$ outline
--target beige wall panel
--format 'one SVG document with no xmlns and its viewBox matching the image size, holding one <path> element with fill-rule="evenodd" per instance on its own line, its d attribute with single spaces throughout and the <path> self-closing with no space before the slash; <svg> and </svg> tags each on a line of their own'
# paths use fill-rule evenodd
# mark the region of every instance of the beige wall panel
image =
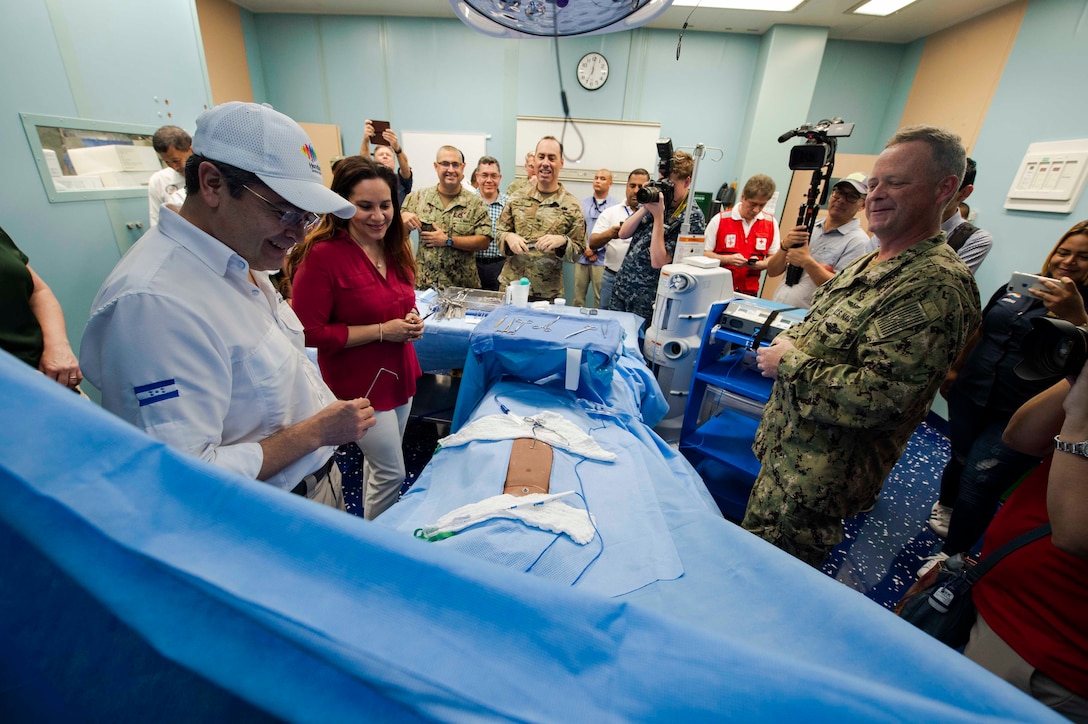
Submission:
<svg viewBox="0 0 1088 724">
<path fill-rule="evenodd" d="M 778 216 L 783 240 L 787 231 L 796 225 L 800 207 L 804 203 L 811 181 L 812 171 L 795 171 L 784 203 L 780 204 L 781 212 Z M 865 154 L 852 154 L 836 153 L 833 179 L 840 179 L 854 172 L 860 172 L 868 175 L 877 156 Z M 761 297 L 769 299 L 773 297 L 774 291 L 784 278 L 785 274 L 774 277 L 766 277 L 761 292 Z M 858 216 L 862 227 L 868 234 L 867 221 L 863 209 Z M 826 217 L 826 211 L 821 211 L 818 218 Z"/>
<path fill-rule="evenodd" d="M 1021 0 L 928 37 L 901 120 L 901 125 L 926 124 L 944 127 L 959 134 L 969 152 L 977 138 L 1010 53 L 1028 4 L 1027 0 Z"/>
<path fill-rule="evenodd" d="M 322 169 L 323 181 L 327 187 L 331 187 L 332 173 L 330 164 L 332 159 L 342 154 L 342 142 L 339 125 L 298 122 L 310 138 Z"/>
<path fill-rule="evenodd" d="M 195 0 L 213 101 L 216 105 L 230 101 L 254 101 L 253 96 L 239 8 L 227 0 Z"/>
</svg>

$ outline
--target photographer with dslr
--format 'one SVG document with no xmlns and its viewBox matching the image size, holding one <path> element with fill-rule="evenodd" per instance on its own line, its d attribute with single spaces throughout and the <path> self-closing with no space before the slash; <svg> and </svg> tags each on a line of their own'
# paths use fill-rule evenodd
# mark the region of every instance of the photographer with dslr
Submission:
<svg viewBox="0 0 1088 724">
<path fill-rule="evenodd" d="M 729 211 L 724 210 L 712 219 L 706 229 L 704 256 L 716 259 L 732 273 L 734 291 L 758 297 L 761 272 L 768 267 L 768 261 L 780 250 L 780 234 L 777 222 L 772 214 L 766 214 L 762 211 L 774 194 L 776 185 L 772 178 L 763 174 L 757 174 L 748 179 L 741 193 L 740 201 Z M 784 268 L 784 258 L 782 268 L 770 272 L 775 274 L 781 274 Z"/>
<path fill-rule="evenodd" d="M 671 262 L 687 207 L 687 198 L 694 168 L 694 157 L 688 153 L 678 150 L 662 158 L 662 147 L 659 143 L 659 150 L 661 179 L 655 183 L 647 183 L 638 193 L 639 208 L 625 220 L 618 233 L 618 238 L 631 238 L 631 242 L 615 281 L 609 307 L 613 310 L 630 312 L 641 316 L 645 322 L 651 320 L 661 267 Z M 690 233 L 699 234 L 703 232 L 705 223 L 701 210 L 696 205 L 691 208 Z"/>
<path fill-rule="evenodd" d="M 1025 380 L 1014 370 L 1030 352 L 1024 341 L 1037 318 L 1058 318 L 1079 326 L 1088 324 L 1085 302 L 1088 297 L 1088 221 L 1081 221 L 1065 233 L 1049 254 L 1042 269 L 1046 291 L 1028 290 L 1027 295 L 1010 291 L 1002 284 L 983 311 L 983 324 L 949 372 L 941 390 L 948 400 L 951 457 L 943 472 L 939 500 L 934 504 L 927 524 L 939 536 L 947 539 L 943 547 L 919 572 L 919 576 L 950 556 L 969 552 L 994 516 L 1001 495 L 1040 459 L 1014 450 L 1002 443 L 1002 434 L 1011 416 L 1023 403 L 1056 381 L 1052 378 Z"/>
</svg>

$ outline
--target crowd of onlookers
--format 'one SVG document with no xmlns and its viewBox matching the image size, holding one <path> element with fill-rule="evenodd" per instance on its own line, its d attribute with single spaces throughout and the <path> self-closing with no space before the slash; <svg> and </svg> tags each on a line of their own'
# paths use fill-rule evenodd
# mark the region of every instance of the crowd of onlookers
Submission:
<svg viewBox="0 0 1088 724">
<path fill-rule="evenodd" d="M 0 346 L 74 391 L 84 375 L 101 390 L 103 407 L 180 450 L 296 494 L 344 509 L 336 446 L 355 442 L 364 451 L 364 515 L 373 519 L 395 502 L 405 474 L 401 443 L 420 371 L 413 344 L 424 332 L 414 290 L 450 286 L 498 289 L 527 277 L 534 300 L 562 297 L 565 264 L 574 265 L 574 302 L 651 317 L 661 268 L 673 258 L 682 221 L 705 238 L 705 253 L 731 271 L 736 291 L 758 295 L 762 279 L 800 270 L 778 286 L 773 299 L 810 310 L 803 320 L 757 351 L 758 370 L 774 382 L 753 446 L 761 465 L 742 525 L 809 564 L 818 565 L 842 538 L 842 520 L 872 506 L 888 473 L 939 390 L 948 400 L 951 453 L 928 524 L 946 543 L 929 565 L 953 565 L 984 539 L 983 554 L 1046 521 L 1054 533 L 1008 556 L 975 588 L 979 615 L 966 654 L 1075 720 L 1088 721 L 1088 487 L 1088 371 L 1062 379 L 1021 374 L 1033 326 L 1043 318 L 1088 328 L 1088 221 L 1070 227 L 1044 259 L 1036 288 L 999 288 L 982 306 L 973 274 L 992 245 L 992 237 L 963 218 L 962 205 L 973 188 L 976 171 L 956 135 L 926 125 L 903 129 L 890 140 L 868 174 L 852 174 L 832 184 L 826 219 L 782 233 L 765 208 L 776 190 L 769 176 L 755 175 L 745 183 L 738 202 L 710 219 L 687 205 L 694 159 L 677 150 L 657 180 L 643 168 L 629 172 L 623 200 L 611 198 L 612 172 L 597 171 L 591 196 L 579 201 L 558 180 L 565 161 L 560 141 L 544 136 L 524 163 L 527 175 L 502 191 L 499 161 L 485 155 L 470 169 L 458 148 L 443 145 L 435 157 L 436 186 L 413 189 L 413 173 L 396 132 L 367 123 L 361 154 L 335 160 L 331 189 L 326 187 L 308 136 L 292 120 L 264 105 L 229 102 L 201 114 L 193 137 L 174 127 L 161 128 L 153 142 L 165 165 L 148 186 L 154 225 L 114 268 L 94 301 L 78 361 L 68 343 L 61 306 L 10 237 L 0 231 L 0 283 L 5 311 Z M 316 347 L 320 376 L 306 357 L 304 346 Z M 1020 485 L 994 518 L 1002 496 L 1021 479 Z M 279 271 L 286 285 L 274 287 L 268 275 Z M 859 227 L 863 207 L 872 238 Z"/>
</svg>

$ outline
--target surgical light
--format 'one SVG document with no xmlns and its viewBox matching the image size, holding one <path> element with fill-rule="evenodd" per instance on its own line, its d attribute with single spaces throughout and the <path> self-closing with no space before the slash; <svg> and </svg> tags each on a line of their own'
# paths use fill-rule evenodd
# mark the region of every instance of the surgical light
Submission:
<svg viewBox="0 0 1088 724">
<path fill-rule="evenodd" d="M 491 36 L 511 38 L 569 36 L 623 31 L 642 25 L 656 18 L 671 5 L 672 0 L 449 0 L 457 17 L 470 27 Z"/>
</svg>

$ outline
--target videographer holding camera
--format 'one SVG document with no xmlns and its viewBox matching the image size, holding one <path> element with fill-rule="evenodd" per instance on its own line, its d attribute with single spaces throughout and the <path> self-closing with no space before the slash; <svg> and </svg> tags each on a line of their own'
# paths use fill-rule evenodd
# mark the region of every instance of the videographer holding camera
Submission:
<svg viewBox="0 0 1088 724">
<path fill-rule="evenodd" d="M 803 273 L 796 284 L 781 283 L 775 290 L 772 300 L 796 307 L 810 308 L 815 291 L 850 263 L 868 251 L 869 237 L 862 229 L 856 215 L 864 206 L 867 190 L 865 174 L 853 173 L 842 179 L 833 187 L 828 204 L 828 216 L 816 222 L 811 240 L 806 227 L 799 225 L 790 230 L 781 249 L 768 260 L 768 276 L 780 276 L 789 264 L 802 269 Z"/>
<path fill-rule="evenodd" d="M 704 255 L 717 260 L 732 273 L 734 291 L 758 297 L 761 272 L 768 267 L 769 258 L 780 250 L 780 235 L 777 223 L 773 215 L 764 213 L 763 209 L 773 196 L 777 185 L 770 176 L 757 174 L 748 179 L 741 193 L 740 201 L 731 210 L 723 211 L 711 220 L 706 230 Z"/>
<path fill-rule="evenodd" d="M 613 310 L 630 312 L 639 315 L 647 322 L 651 319 L 661 268 L 671 262 L 687 207 L 687 198 L 694 168 L 694 159 L 691 154 L 681 151 L 672 151 L 671 143 L 663 139 L 658 144 L 660 180 L 646 184 L 638 193 L 639 208 L 626 219 L 619 231 L 618 238 L 631 238 L 631 243 L 615 281 L 609 307 Z M 705 221 L 700 208 L 696 205 L 691 208 L 690 234 L 701 234 L 705 227 Z"/>
</svg>

